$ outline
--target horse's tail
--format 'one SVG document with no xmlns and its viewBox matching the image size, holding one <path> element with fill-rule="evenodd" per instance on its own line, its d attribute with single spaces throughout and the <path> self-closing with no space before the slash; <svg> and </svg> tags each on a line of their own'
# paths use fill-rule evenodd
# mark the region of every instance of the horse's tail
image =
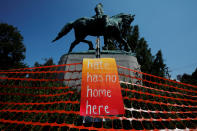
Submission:
<svg viewBox="0 0 197 131">
<path fill-rule="evenodd" d="M 53 42 L 59 39 L 68 33 L 73 27 L 73 22 L 70 22 L 66 24 L 58 34 L 58 36 L 51 42 Z"/>
</svg>

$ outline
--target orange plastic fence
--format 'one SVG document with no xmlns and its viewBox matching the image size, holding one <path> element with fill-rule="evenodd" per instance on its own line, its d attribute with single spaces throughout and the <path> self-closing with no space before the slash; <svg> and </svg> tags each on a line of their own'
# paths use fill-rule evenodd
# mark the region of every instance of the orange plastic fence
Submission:
<svg viewBox="0 0 197 131">
<path fill-rule="evenodd" d="M 0 71 L 0 130 L 68 130 L 72 131 L 79 130 L 157 130 L 179 129 L 192 130 L 197 130 L 197 86 L 183 83 L 159 77 L 149 74 L 119 66 L 118 69 L 122 90 L 122 94 L 124 101 L 125 111 L 125 115 L 112 116 L 83 117 L 79 115 L 80 103 L 80 91 L 82 64 L 80 63 L 72 63 L 74 64 L 57 65 L 41 67 L 28 68 L 5 71 Z"/>
</svg>

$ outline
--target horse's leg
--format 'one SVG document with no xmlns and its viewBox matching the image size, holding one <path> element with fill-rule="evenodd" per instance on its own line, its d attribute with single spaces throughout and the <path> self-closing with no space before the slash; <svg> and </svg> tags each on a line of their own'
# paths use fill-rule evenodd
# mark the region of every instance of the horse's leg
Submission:
<svg viewBox="0 0 197 131">
<path fill-rule="evenodd" d="M 89 46 L 89 50 L 94 50 L 93 45 L 94 44 L 90 41 L 86 40 L 81 40 L 81 42 L 84 42 L 88 44 Z"/>
<path fill-rule="evenodd" d="M 108 50 L 108 39 L 110 39 L 106 36 L 104 36 L 104 47 L 103 48 L 107 50 Z"/>
<path fill-rule="evenodd" d="M 121 44 L 123 43 L 125 47 L 126 51 L 131 51 L 131 49 L 126 40 L 120 37 L 117 37 L 117 41 Z M 120 47 L 122 46 L 120 45 L 119 45 Z"/>
<path fill-rule="evenodd" d="M 126 51 L 129 51 L 127 52 L 131 51 L 131 49 L 129 45 L 125 39 L 122 39 L 123 42 L 125 46 Z"/>
<path fill-rule="evenodd" d="M 73 43 L 72 42 L 69 50 L 69 53 L 72 52 L 73 48 L 80 42 L 79 40 L 75 40 Z"/>
<path fill-rule="evenodd" d="M 79 42 L 83 42 L 88 44 L 89 46 L 89 50 L 93 50 L 94 49 L 93 46 L 92 42 L 87 40 L 85 40 L 85 37 L 88 35 L 82 30 L 74 28 L 75 32 L 75 39 L 79 41 L 78 42 L 77 45 Z M 74 42 L 73 41 L 73 43 L 74 43 Z M 76 44 L 75 43 L 75 45 L 76 45 Z"/>
<path fill-rule="evenodd" d="M 123 43 L 119 42 L 119 46 L 118 46 L 121 51 L 122 49 L 122 44 Z"/>
</svg>

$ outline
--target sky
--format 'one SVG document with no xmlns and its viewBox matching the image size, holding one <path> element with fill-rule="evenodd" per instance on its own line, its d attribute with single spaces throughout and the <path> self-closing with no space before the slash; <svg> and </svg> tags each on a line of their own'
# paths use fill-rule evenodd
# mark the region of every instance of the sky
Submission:
<svg viewBox="0 0 197 131">
<path fill-rule="evenodd" d="M 7 23 L 18 28 L 18 29 L 24 38 L 23 42 L 26 48 L 26 57 L 24 61 L 28 66 L 33 66 L 35 62 L 44 63 L 44 59 L 52 57 L 57 65 L 61 56 L 68 52 L 71 42 L 75 40 L 73 30 L 55 43 L 50 43 L 61 29 L 67 22 L 74 21 L 79 18 L 84 16 L 89 17 L 95 15 L 94 9 L 96 5 L 101 2 L 103 5 L 104 13 L 110 16 L 120 13 L 126 13 L 135 14 L 135 21 L 130 25 L 138 25 L 139 27 L 140 37 L 144 37 L 151 49 L 152 54 L 155 55 L 161 48 L 163 55 L 164 61 L 168 66 L 173 79 L 179 74 L 185 73 L 190 74 L 197 68 L 197 15 L 196 0 L 123 0 L 53 0 L 0 0 L 0 22 Z M 74 48 L 73 52 L 88 50 L 88 45 L 81 43 Z M 89 39 L 95 42 L 96 38 L 89 36 L 85 39 Z"/>
</svg>

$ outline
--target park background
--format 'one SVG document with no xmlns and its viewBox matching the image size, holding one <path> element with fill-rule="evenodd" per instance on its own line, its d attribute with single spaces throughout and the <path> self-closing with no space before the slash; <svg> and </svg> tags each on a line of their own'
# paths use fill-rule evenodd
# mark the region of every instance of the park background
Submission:
<svg viewBox="0 0 197 131">
<path fill-rule="evenodd" d="M 45 58 L 50 58 L 51 56 L 57 65 L 59 59 L 63 54 L 67 53 L 71 42 L 75 39 L 73 30 L 63 38 L 52 44 L 50 40 L 54 39 L 57 34 L 66 23 L 77 19 L 84 16 L 89 17 L 95 15 L 94 8 L 100 1 L 104 6 L 104 13 L 110 16 L 117 14 L 121 12 L 135 14 L 135 19 L 132 25 L 138 25 L 139 27 L 140 37 L 144 37 L 153 55 L 155 55 L 161 48 L 165 64 L 168 66 L 173 80 L 177 75 L 185 73 L 191 74 L 195 70 L 197 63 L 197 55 L 196 51 L 197 47 L 196 43 L 197 33 L 197 13 L 196 15 L 197 10 L 196 6 L 197 2 L 194 0 L 189 1 L 183 0 L 182 1 L 176 0 L 172 1 L 168 0 L 162 1 L 151 0 L 147 1 L 143 0 L 125 0 L 123 1 L 119 0 L 115 1 L 111 0 L 104 1 L 94 0 L 82 0 L 84 1 L 77 0 L 67 1 L 63 0 L 55 1 L 51 0 L 43 1 L 38 0 L 30 1 L 22 0 L 16 1 L 8 0 L 0 1 L 0 22 L 7 23 L 16 27 L 17 27 L 24 39 L 24 44 L 26 48 L 26 57 L 24 61 L 28 66 L 33 66 L 36 61 L 43 63 Z M 88 45 L 81 43 L 72 51 L 84 51 L 88 50 Z M 86 37 L 94 42 L 97 39 L 94 37 Z"/>
</svg>

